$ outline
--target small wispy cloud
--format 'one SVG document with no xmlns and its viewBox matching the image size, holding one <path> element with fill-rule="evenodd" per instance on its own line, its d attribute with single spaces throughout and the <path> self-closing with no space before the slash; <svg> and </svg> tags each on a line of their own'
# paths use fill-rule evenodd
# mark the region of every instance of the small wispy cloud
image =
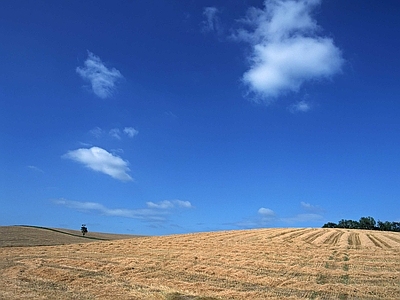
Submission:
<svg viewBox="0 0 400 300">
<path fill-rule="evenodd" d="M 177 118 L 179 117 L 172 112 L 170 111 L 165 111 L 164 114 L 165 115 L 172 118 Z"/>
<path fill-rule="evenodd" d="M 324 211 L 320 206 L 309 204 L 311 203 L 303 202 L 303 201 L 300 203 L 302 208 L 306 211 L 309 212 L 322 213 Z"/>
<path fill-rule="evenodd" d="M 275 214 L 273 210 L 267 208 L 263 208 L 263 207 L 258 210 L 258 214 L 259 214 L 264 217 L 275 217 Z"/>
<path fill-rule="evenodd" d="M 300 204 L 303 211 L 305 212 L 297 214 L 287 217 L 281 217 L 271 209 L 263 207 L 259 208 L 256 214 L 243 219 L 243 220 L 238 222 L 227 224 L 225 225 L 233 225 L 237 227 L 244 228 L 256 228 L 273 225 L 274 224 L 280 224 L 285 223 L 294 226 L 297 224 L 319 222 L 323 221 L 323 210 L 321 207 L 305 202 L 301 202 Z"/>
<path fill-rule="evenodd" d="M 115 89 L 116 82 L 123 77 L 119 70 L 114 68 L 110 68 L 106 67 L 99 57 L 88 51 L 88 57 L 84 63 L 84 67 L 77 67 L 76 72 L 85 80 L 90 82 L 93 91 L 95 95 L 103 99 L 109 98 L 114 93 Z"/>
<path fill-rule="evenodd" d="M 151 202 L 146 202 L 146 203 L 149 208 L 162 209 L 168 209 L 177 207 L 186 208 L 191 208 L 193 207 L 189 201 L 177 200 L 165 200 L 157 203 Z"/>
<path fill-rule="evenodd" d="M 94 212 L 104 215 L 109 216 L 121 217 L 157 221 L 161 221 L 165 220 L 165 216 L 168 212 L 158 210 L 146 209 L 135 209 L 137 210 L 118 208 L 109 208 L 99 203 L 93 202 L 84 202 L 74 201 L 62 199 L 59 199 L 52 201 L 56 204 L 65 206 L 69 208 L 74 209 L 79 211 Z"/>
<path fill-rule="evenodd" d="M 172 213 L 171 209 L 173 209 L 180 200 L 173 200 L 171 201 L 167 200 L 159 202 L 160 203 L 147 202 L 147 208 L 135 209 L 115 208 L 111 208 L 107 207 L 102 204 L 95 202 L 86 202 L 74 201 L 63 199 L 56 199 L 52 201 L 58 205 L 62 205 L 75 210 L 89 212 L 93 212 L 108 216 L 121 217 L 137 219 L 148 221 L 165 221 L 168 215 Z M 186 203 L 186 206 L 178 206 L 186 208 L 191 208 L 192 206 L 189 201 L 181 201 Z"/>
<path fill-rule="evenodd" d="M 220 20 L 218 16 L 219 10 L 215 7 L 205 7 L 203 10 L 203 14 L 204 18 L 205 18 L 201 24 L 202 26 L 202 31 L 206 33 L 207 32 L 216 32 L 217 34 L 221 34 L 223 30 L 222 27 Z"/>
<path fill-rule="evenodd" d="M 137 135 L 138 135 L 139 131 L 132 127 L 125 127 L 123 131 L 128 137 L 132 138 Z"/>
<path fill-rule="evenodd" d="M 113 138 L 119 140 L 121 140 L 123 135 L 125 135 L 129 138 L 133 138 L 135 136 L 139 134 L 139 131 L 132 127 L 125 127 L 124 129 L 114 128 L 113 128 L 108 131 L 108 135 Z M 100 138 L 107 132 L 99 127 L 95 127 L 89 131 L 89 134 L 99 139 Z"/>
<path fill-rule="evenodd" d="M 146 202 L 147 206 L 151 208 L 164 209 L 172 208 L 173 207 L 173 203 L 171 201 L 165 200 L 158 203 L 150 202 Z"/>
<path fill-rule="evenodd" d="M 120 130 L 118 128 L 114 128 L 109 131 L 109 135 L 114 138 L 119 140 L 121 139 Z"/>
<path fill-rule="evenodd" d="M 184 208 L 193 208 L 192 204 L 188 201 L 178 200 L 173 200 L 173 204 L 174 203 L 178 206 Z"/>
<path fill-rule="evenodd" d="M 311 108 L 311 104 L 303 100 L 289 106 L 289 111 L 293 113 L 302 112 L 308 112 Z"/>
<path fill-rule="evenodd" d="M 130 170 L 128 166 L 129 162 L 124 160 L 118 156 L 114 155 L 103 149 L 98 147 L 93 147 L 88 149 L 86 148 L 82 148 L 75 150 L 70 151 L 61 157 L 78 162 L 95 171 L 103 173 L 108 175 L 116 179 L 123 181 L 133 181 L 132 177 L 128 173 Z"/>
<path fill-rule="evenodd" d="M 261 225 L 265 225 L 269 223 L 270 223 L 276 219 L 276 215 L 274 211 L 268 208 L 265 208 L 263 207 L 258 210 L 259 221 Z"/>
<path fill-rule="evenodd" d="M 103 132 L 103 131 L 100 127 L 96 127 L 92 129 L 88 132 L 92 135 L 97 138 L 100 138 L 102 136 Z"/>
<path fill-rule="evenodd" d="M 234 40 L 248 42 L 252 48 L 251 54 L 248 58 L 250 63 L 250 69 L 243 75 L 242 80 L 248 88 L 248 93 L 252 96 L 252 100 L 258 103 L 269 104 L 276 98 L 289 92 L 296 92 L 307 81 L 323 78 L 328 78 L 340 71 L 344 61 L 340 49 L 335 46 L 331 38 L 318 35 L 321 29 L 313 18 L 311 13 L 316 6 L 320 4 L 321 0 L 265 0 L 263 9 L 253 8 L 249 9 L 245 18 L 241 20 L 242 27 L 233 36 Z M 297 106 L 297 111 L 305 111 L 309 109 L 306 104 L 301 104 Z"/>
<path fill-rule="evenodd" d="M 274 211 L 268 208 L 261 207 L 257 212 L 257 215 L 252 215 L 254 216 L 247 217 L 242 220 L 238 222 L 225 224 L 226 225 L 233 225 L 240 228 L 257 228 L 265 226 L 272 223 L 273 222 L 277 219 L 276 215 Z"/>
<path fill-rule="evenodd" d="M 41 169 L 35 166 L 31 165 L 27 166 L 28 169 L 38 172 L 43 173 L 45 172 Z"/>
</svg>

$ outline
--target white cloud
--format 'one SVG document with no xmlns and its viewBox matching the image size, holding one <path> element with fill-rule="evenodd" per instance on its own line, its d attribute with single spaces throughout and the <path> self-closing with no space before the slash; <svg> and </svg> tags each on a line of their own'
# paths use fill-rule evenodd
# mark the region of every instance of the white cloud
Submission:
<svg viewBox="0 0 400 300">
<path fill-rule="evenodd" d="M 124 133 L 128 135 L 128 137 L 132 138 L 138 134 L 139 132 L 139 131 L 132 127 L 125 127 L 123 131 Z"/>
<path fill-rule="evenodd" d="M 146 220 L 147 221 L 164 221 L 167 219 L 167 215 L 171 213 L 168 209 L 172 209 L 176 206 L 183 206 L 178 204 L 181 202 L 186 204 L 185 208 L 190 208 L 192 207 L 189 201 L 174 200 L 172 201 L 167 200 L 159 202 L 158 204 L 151 202 L 147 202 L 148 208 L 136 209 L 113 208 L 109 208 L 99 203 L 93 202 L 84 202 L 74 201 L 63 199 L 57 199 L 52 201 L 56 204 L 65 206 L 69 208 L 81 211 L 90 211 L 99 213 L 104 215 L 111 216 L 122 217 Z"/>
<path fill-rule="evenodd" d="M 220 11 L 215 7 L 205 7 L 203 10 L 203 14 L 205 18 L 205 19 L 202 23 L 202 31 L 205 32 L 210 32 L 214 31 L 221 35 L 222 31 L 222 27 L 219 19 L 217 15 Z"/>
<path fill-rule="evenodd" d="M 130 170 L 128 167 L 128 162 L 124 160 L 119 157 L 112 154 L 101 148 L 97 147 L 93 147 L 89 149 L 81 148 L 76 150 L 70 151 L 63 156 L 63 158 L 67 158 L 78 162 L 83 164 L 87 167 L 95 171 L 101 172 L 121 181 L 131 181 L 133 180 L 128 173 Z"/>
<path fill-rule="evenodd" d="M 150 208 L 165 209 L 172 208 L 173 206 L 172 202 L 167 200 L 165 200 L 158 203 L 150 202 L 146 202 L 147 206 Z"/>
<path fill-rule="evenodd" d="M 172 201 L 177 205 L 177 206 L 185 208 L 191 208 L 193 207 L 189 201 L 175 200 Z"/>
<path fill-rule="evenodd" d="M 258 213 L 264 217 L 274 217 L 275 215 L 274 211 L 270 209 L 266 208 L 263 208 L 263 207 L 258 210 Z"/>
<path fill-rule="evenodd" d="M 84 67 L 77 67 L 76 72 L 85 80 L 90 82 L 93 92 L 99 97 L 103 99 L 110 97 L 113 93 L 115 89 L 115 84 L 119 79 L 123 78 L 122 74 L 118 70 L 114 68 L 110 69 L 106 67 L 99 57 L 88 51 L 88 58 L 84 63 Z"/>
<path fill-rule="evenodd" d="M 146 202 L 146 203 L 149 208 L 164 209 L 168 209 L 176 207 L 188 208 L 192 208 L 192 206 L 190 202 L 189 201 L 175 200 L 165 200 L 158 203 L 150 202 Z"/>
<path fill-rule="evenodd" d="M 275 98 L 285 93 L 298 91 L 304 82 L 321 78 L 328 78 L 339 72 L 344 61 L 341 52 L 334 44 L 332 38 L 318 36 L 316 32 L 320 29 L 311 15 L 312 10 L 319 4 L 321 0 L 266 0 L 264 9 L 251 8 L 248 12 L 246 18 L 241 21 L 243 25 L 251 27 L 248 31 L 243 28 L 239 29 L 234 37 L 237 40 L 244 41 L 250 44 L 253 49 L 249 58 L 250 68 L 243 76 L 243 80 L 255 102 L 268 104 Z M 300 109 L 307 107 L 303 105 Z"/>
<path fill-rule="evenodd" d="M 311 104 L 303 100 L 293 104 L 289 107 L 289 111 L 293 113 L 300 112 L 306 112 L 310 110 L 311 108 Z"/>
<path fill-rule="evenodd" d="M 264 225 L 273 221 L 276 219 L 276 216 L 274 211 L 270 209 L 262 207 L 258 211 L 259 217 L 260 215 L 258 222 L 261 224 L 259 225 Z"/>
<path fill-rule="evenodd" d="M 104 215 L 111 216 L 131 218 L 138 219 L 142 219 L 154 221 L 161 221 L 165 220 L 166 212 L 158 210 L 146 209 L 138 209 L 134 210 L 128 209 L 120 209 L 122 208 L 112 209 L 107 207 L 99 203 L 93 202 L 85 202 L 73 201 L 62 199 L 58 199 L 53 202 L 59 205 L 63 205 L 69 208 L 74 209 L 81 211 L 93 211 Z"/>
</svg>

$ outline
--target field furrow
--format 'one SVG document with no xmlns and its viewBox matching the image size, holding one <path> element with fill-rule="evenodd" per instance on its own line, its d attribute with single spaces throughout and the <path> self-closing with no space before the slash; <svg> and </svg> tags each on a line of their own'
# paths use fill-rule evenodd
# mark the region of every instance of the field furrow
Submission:
<svg viewBox="0 0 400 300">
<path fill-rule="evenodd" d="M 375 235 L 370 234 L 366 234 L 369 239 L 374 243 L 374 245 L 380 248 L 391 248 L 391 245 L 384 241 L 383 239 L 379 238 Z"/>
<path fill-rule="evenodd" d="M 309 233 L 306 237 L 305 236 L 303 240 L 308 243 L 312 243 L 313 242 L 319 237 L 325 234 L 327 232 L 324 230 L 320 230 L 318 229 L 316 230 L 310 234 Z"/>
<path fill-rule="evenodd" d="M 396 237 L 393 233 L 388 233 L 384 232 L 386 233 L 382 233 L 382 236 L 395 242 L 395 243 L 394 247 L 395 246 L 399 247 L 400 245 L 400 237 L 397 233 Z"/>
<path fill-rule="evenodd" d="M 283 237 L 283 240 L 287 242 L 287 241 L 291 241 L 295 240 L 304 235 L 314 230 L 312 229 L 309 228 L 305 229 L 300 229 L 296 230 L 293 232 L 288 234 L 287 236 Z"/>
<path fill-rule="evenodd" d="M 348 238 L 348 243 L 351 248 L 354 248 L 359 249 L 361 246 L 361 242 L 359 233 L 355 233 L 351 232 Z"/>
<path fill-rule="evenodd" d="M 329 245 L 337 245 L 340 239 L 340 237 L 345 233 L 342 231 L 334 231 L 328 236 L 326 240 L 323 241 L 324 244 Z"/>
</svg>

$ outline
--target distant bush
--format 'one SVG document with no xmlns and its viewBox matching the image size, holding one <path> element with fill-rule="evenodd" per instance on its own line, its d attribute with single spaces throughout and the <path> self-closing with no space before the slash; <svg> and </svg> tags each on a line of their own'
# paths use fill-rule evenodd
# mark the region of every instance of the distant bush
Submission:
<svg viewBox="0 0 400 300">
<path fill-rule="evenodd" d="M 383 221 L 385 222 L 379 221 L 377 223 L 373 217 L 367 216 L 369 217 L 361 217 L 359 221 L 341 219 L 338 223 L 329 222 L 323 225 L 322 228 L 337 228 L 358 229 L 374 230 L 389 231 L 400 232 L 400 222 L 395 222 Z"/>
</svg>

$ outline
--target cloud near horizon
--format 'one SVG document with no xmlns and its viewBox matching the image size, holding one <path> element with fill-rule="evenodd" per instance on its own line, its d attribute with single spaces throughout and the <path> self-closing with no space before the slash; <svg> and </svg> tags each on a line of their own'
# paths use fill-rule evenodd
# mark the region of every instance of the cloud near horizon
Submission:
<svg viewBox="0 0 400 300">
<path fill-rule="evenodd" d="M 106 67 L 99 57 L 88 51 L 88 57 L 84 63 L 84 67 L 77 67 L 76 72 L 85 80 L 91 83 L 92 90 L 96 96 L 105 99 L 111 97 L 115 90 L 115 85 L 117 81 L 124 77 L 122 75 L 118 70 L 114 68 L 110 69 Z"/>
<path fill-rule="evenodd" d="M 95 171 L 103 173 L 108 175 L 115 179 L 123 181 L 133 181 L 132 177 L 128 173 L 130 170 L 128 166 L 129 162 L 122 159 L 118 156 L 116 156 L 101 148 L 97 147 L 88 148 L 82 148 L 75 150 L 70 151 L 61 157 L 78 162 Z"/>
<path fill-rule="evenodd" d="M 275 215 L 274 211 L 270 209 L 266 208 L 263 208 L 263 207 L 258 210 L 258 213 L 264 217 L 274 217 Z"/>
<path fill-rule="evenodd" d="M 53 200 L 54 203 L 58 205 L 62 205 L 75 210 L 84 211 L 90 212 L 90 211 L 99 213 L 108 216 L 122 217 L 142 220 L 149 221 L 164 221 L 167 219 L 167 215 L 171 213 L 171 209 L 175 208 L 177 206 L 185 208 L 191 208 L 193 207 L 189 201 L 176 200 L 168 201 L 170 200 L 165 200 L 158 203 L 151 202 L 147 202 L 147 208 L 135 209 L 109 208 L 99 203 L 95 202 L 84 202 L 67 200 L 62 198 L 60 199 Z M 186 205 L 181 205 L 183 203 Z"/>
<path fill-rule="evenodd" d="M 265 0 L 263 10 L 253 7 L 249 9 L 245 18 L 240 21 L 243 26 L 233 36 L 234 40 L 248 42 L 252 49 L 249 59 L 251 68 L 243 74 L 242 80 L 248 88 L 249 95 L 253 95 L 252 100 L 258 103 L 269 104 L 276 98 L 289 92 L 297 92 L 305 82 L 322 78 L 329 78 L 333 75 L 340 72 L 344 61 L 340 49 L 335 46 L 331 38 L 316 35 L 321 29 L 312 17 L 311 13 L 316 6 L 320 4 L 321 0 Z M 295 107 L 299 111 L 307 111 L 309 107 L 301 104 Z M 248 26 L 250 29 L 243 28 Z"/>
<path fill-rule="evenodd" d="M 321 222 L 324 218 L 322 214 L 324 211 L 321 207 L 313 205 L 309 203 L 304 202 L 300 202 L 301 207 L 306 213 L 300 213 L 292 216 L 286 217 L 281 217 L 275 213 L 272 209 L 262 207 L 258 209 L 257 214 L 238 222 L 230 223 L 241 228 L 257 228 L 262 227 L 267 225 L 283 223 L 289 224 L 292 226 L 298 224 L 310 222 Z"/>
</svg>

